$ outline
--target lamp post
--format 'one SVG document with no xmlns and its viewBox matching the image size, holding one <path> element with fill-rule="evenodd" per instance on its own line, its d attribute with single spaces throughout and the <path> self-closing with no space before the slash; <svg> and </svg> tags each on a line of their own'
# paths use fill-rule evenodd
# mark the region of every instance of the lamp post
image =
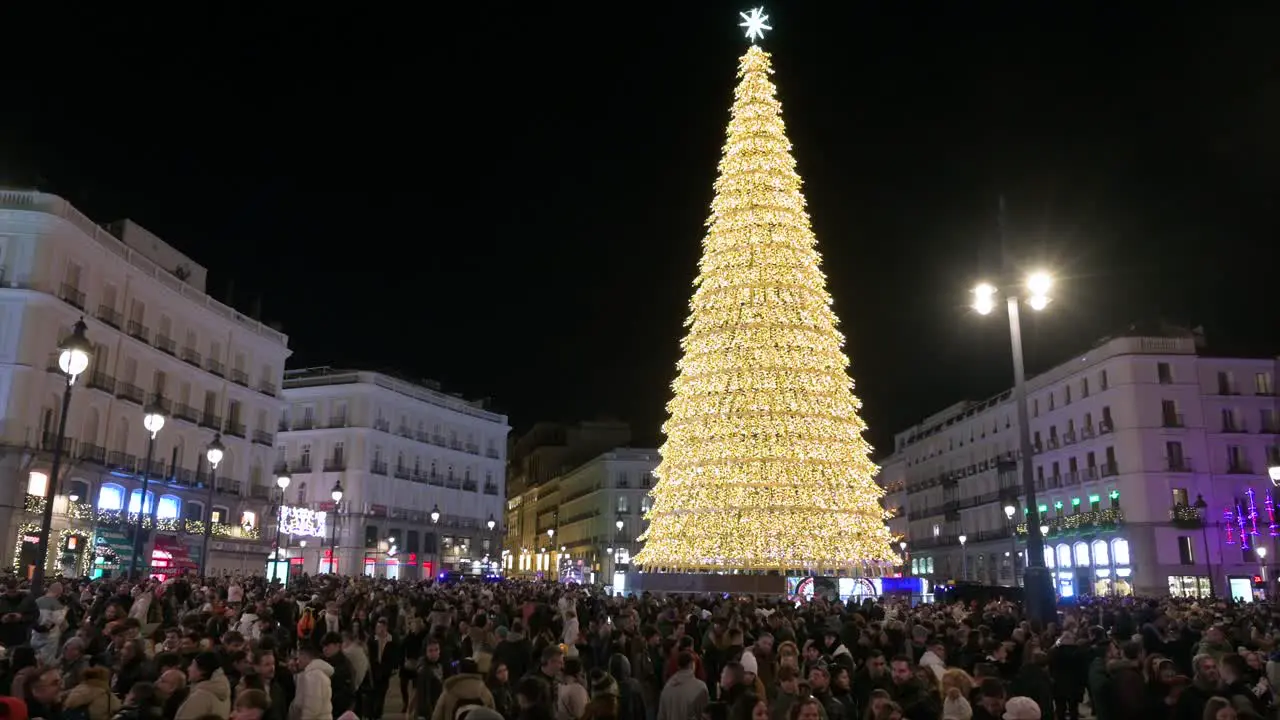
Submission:
<svg viewBox="0 0 1280 720">
<path fill-rule="evenodd" d="M 338 574 L 336 569 L 337 565 L 337 529 L 339 508 L 344 492 L 339 479 L 335 484 L 331 492 L 331 496 L 334 503 L 333 518 L 331 533 L 330 558 L 329 572 L 332 574 Z"/>
<path fill-rule="evenodd" d="M 1209 596 L 1213 597 L 1215 593 L 1214 588 L 1214 579 L 1207 528 L 1208 524 L 1207 503 L 1204 499 L 1202 494 L 1198 494 L 1197 499 L 1193 505 L 1200 523 L 1202 530 L 1202 535 L 1205 552 L 1205 557 L 1206 571 L 1209 587 Z"/>
<path fill-rule="evenodd" d="M 434 545 L 435 549 L 435 558 L 436 564 L 433 570 L 438 576 L 440 570 L 439 565 L 441 564 L 442 556 L 439 543 L 440 539 L 438 531 L 434 531 L 435 541 Z M 437 526 L 441 516 L 441 514 L 437 504 L 433 504 L 433 507 L 430 513 L 430 518 L 433 526 Z"/>
<path fill-rule="evenodd" d="M 965 548 L 967 540 L 967 535 L 962 534 L 957 537 L 962 549 L 962 578 L 967 581 L 967 552 Z"/>
<path fill-rule="evenodd" d="M 143 552 L 145 545 L 143 538 L 144 520 L 147 514 L 147 499 L 150 469 L 153 461 L 155 441 L 158 434 L 165 424 L 166 416 L 158 393 L 150 406 L 146 409 L 143 420 L 143 426 L 149 433 L 146 457 L 143 470 L 138 516 L 136 520 L 129 574 L 129 579 L 137 579 L 138 561 Z"/>
<path fill-rule="evenodd" d="M 216 432 L 213 440 L 206 448 L 206 458 L 210 465 L 210 474 L 209 478 L 210 486 L 208 495 L 201 562 L 200 569 L 202 577 L 208 577 L 208 564 L 211 547 L 211 538 L 213 522 L 213 504 L 216 487 L 216 470 L 225 453 L 225 447 L 221 440 L 221 434 Z"/>
<path fill-rule="evenodd" d="M 1267 575 L 1265 562 L 1267 554 L 1267 548 L 1264 546 L 1257 546 L 1255 549 L 1255 553 L 1258 558 L 1260 574 L 1265 588 L 1267 580 Z"/>
<path fill-rule="evenodd" d="M 72 392 L 76 378 L 88 368 L 92 355 L 92 347 L 86 336 L 87 327 L 82 317 L 73 327 L 72 334 L 63 340 L 59 345 L 58 366 L 65 378 L 66 386 L 64 392 L 53 454 L 51 471 L 46 483 L 41 529 L 37 550 L 37 563 L 32 575 L 31 590 L 32 597 L 38 597 L 44 593 L 45 571 L 52 520 L 53 501 L 59 480 L 67 420 Z"/>
<path fill-rule="evenodd" d="M 1010 568 L 1012 579 L 1012 585 L 1017 587 L 1016 564 L 1015 558 L 1017 553 L 1016 534 L 1016 526 L 1013 519 L 1016 509 L 1012 504 L 1006 504 L 1003 509 L 1006 516 L 1010 534 L 1011 541 Z"/>
<path fill-rule="evenodd" d="M 908 543 L 904 540 L 899 542 L 899 546 L 900 550 L 903 554 L 903 570 L 902 574 L 904 577 L 909 576 L 909 554 L 907 550 Z"/>
<path fill-rule="evenodd" d="M 1044 561 L 1044 543 L 1040 523 L 1032 461 L 1034 452 L 1031 440 L 1024 361 L 1019 314 L 1021 301 L 1018 293 L 1009 293 L 1006 299 L 1015 383 L 1014 398 L 1018 420 L 1020 460 L 1024 501 L 1027 507 L 1027 561 L 1024 571 L 1026 605 L 1030 619 L 1046 623 L 1056 618 L 1056 602 L 1052 582 Z M 1043 272 L 1035 272 L 1027 277 L 1024 284 L 1027 305 L 1034 311 L 1044 310 L 1050 302 L 1049 291 L 1053 285 L 1051 276 Z M 995 299 L 998 291 L 993 285 L 982 283 L 973 289 L 973 309 L 983 315 L 991 313 L 996 307 Z"/>
<path fill-rule="evenodd" d="M 275 551 L 273 561 L 272 580 L 279 580 L 281 575 L 279 565 L 282 559 L 282 550 L 281 545 L 282 527 L 284 518 L 285 496 L 286 491 L 291 482 L 291 477 L 286 463 L 280 467 L 276 476 L 276 483 L 280 493 L 277 513 L 277 533 L 275 543 Z"/>
</svg>

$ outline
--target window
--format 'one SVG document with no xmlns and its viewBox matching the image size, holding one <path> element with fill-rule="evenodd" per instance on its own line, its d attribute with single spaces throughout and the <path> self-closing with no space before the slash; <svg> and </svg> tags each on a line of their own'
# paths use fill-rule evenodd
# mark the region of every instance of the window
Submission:
<svg viewBox="0 0 1280 720">
<path fill-rule="evenodd" d="M 311 461 L 312 447 L 310 443 L 305 443 L 301 445 L 300 452 L 300 464 L 301 468 L 311 468 Z"/>
<path fill-rule="evenodd" d="M 1182 443 L 1178 441 L 1166 441 L 1166 452 L 1167 468 L 1171 471 L 1184 471 L 1188 465 L 1184 455 Z"/>
<path fill-rule="evenodd" d="M 1221 412 L 1222 431 L 1227 432 L 1235 432 L 1239 430 L 1241 424 L 1238 419 L 1236 411 L 1231 408 L 1223 408 Z"/>
<path fill-rule="evenodd" d="M 183 512 L 183 520 L 199 522 L 203 520 L 204 512 L 204 506 L 199 502 L 194 501 L 186 503 Z"/>
<path fill-rule="evenodd" d="M 1108 545 L 1106 541 L 1100 539 L 1093 542 L 1092 547 L 1094 564 L 1099 567 L 1105 567 L 1110 565 L 1110 560 L 1109 556 Z"/>
<path fill-rule="evenodd" d="M 1090 567 L 1090 561 L 1089 548 L 1087 544 L 1083 542 L 1076 542 L 1073 547 L 1075 558 L 1075 567 Z"/>
<path fill-rule="evenodd" d="M 1129 543 L 1127 539 L 1119 538 L 1112 541 L 1112 554 L 1115 565 L 1120 566 L 1128 566 L 1130 563 L 1130 558 Z"/>
<path fill-rule="evenodd" d="M 1265 408 L 1260 411 L 1260 431 L 1266 433 L 1275 433 L 1280 432 L 1280 412 L 1273 408 Z"/>
<path fill-rule="evenodd" d="M 1191 536 L 1178 536 L 1179 558 L 1179 562 L 1183 565 L 1193 565 L 1196 563 L 1193 543 Z"/>
<path fill-rule="evenodd" d="M 48 477 L 44 472 L 32 471 L 28 473 L 27 494 L 42 497 L 47 497 L 48 485 Z"/>
<path fill-rule="evenodd" d="M 119 510 L 124 508 L 124 488 L 112 483 L 107 483 L 97 493 L 97 509 L 102 510 Z"/>
<path fill-rule="evenodd" d="M 1099 389 L 1103 391 L 1109 389 L 1109 382 L 1108 375 L 1107 371 L 1104 369 L 1099 372 Z"/>
<path fill-rule="evenodd" d="M 1247 472 L 1248 468 L 1247 457 L 1243 447 L 1239 445 L 1227 445 L 1228 472 Z"/>
<path fill-rule="evenodd" d="M 1172 372 L 1170 364 L 1165 362 L 1159 362 L 1157 365 L 1157 370 L 1158 380 L 1160 384 L 1172 384 L 1173 380 Z"/>
<path fill-rule="evenodd" d="M 1055 395 L 1052 393 L 1050 393 L 1048 398 L 1049 402 L 1048 403 L 1048 409 L 1051 411 L 1055 409 Z"/>
<path fill-rule="evenodd" d="M 652 507 L 653 503 L 652 496 L 647 495 L 642 498 L 641 509 L 642 513 L 648 513 Z"/>
<path fill-rule="evenodd" d="M 153 381 L 153 391 L 156 396 L 163 396 L 165 393 L 167 376 L 164 371 L 157 370 L 154 374 Z"/>
<path fill-rule="evenodd" d="M 1034 398 L 1033 403 L 1032 417 L 1039 417 L 1039 400 Z"/>
<path fill-rule="evenodd" d="M 1273 395 L 1274 393 L 1271 374 L 1267 372 L 1255 373 L 1255 392 L 1259 395 Z"/>
<path fill-rule="evenodd" d="M 1233 374 L 1228 371 L 1218 371 L 1217 376 L 1218 395 L 1230 395 L 1234 394 L 1234 381 Z"/>
<path fill-rule="evenodd" d="M 141 496 L 141 490 L 135 490 L 130 493 L 128 512 L 135 514 L 140 512 L 139 508 Z M 141 511 L 145 514 L 150 514 L 154 503 L 154 493 L 149 491 L 146 495 L 145 505 Z"/>
<path fill-rule="evenodd" d="M 1186 488 L 1172 488 L 1172 500 L 1174 506 L 1189 506 L 1189 495 Z"/>
<path fill-rule="evenodd" d="M 1064 405 L 1069 405 L 1072 401 L 1071 385 L 1065 385 L 1064 388 Z"/>
<path fill-rule="evenodd" d="M 345 449 L 344 442 L 340 441 L 334 443 L 333 450 L 333 461 L 336 466 L 342 466 L 345 462 Z"/>
<path fill-rule="evenodd" d="M 215 506 L 212 511 L 211 516 L 211 521 L 214 523 L 226 523 L 229 513 L 227 507 Z"/>
<path fill-rule="evenodd" d="M 1181 427 L 1183 423 L 1179 413 L 1176 401 L 1172 400 L 1161 400 L 1162 423 L 1164 427 L 1173 428 Z"/>
<path fill-rule="evenodd" d="M 1110 406 L 1104 406 L 1102 410 L 1102 418 L 1101 423 L 1103 426 L 1102 430 L 1105 432 L 1109 432 L 1114 429 L 1114 425 Z"/>
<path fill-rule="evenodd" d="M 1081 397 L 1085 398 L 1089 397 L 1090 391 L 1089 386 L 1089 382 L 1087 377 L 1081 379 Z"/>
<path fill-rule="evenodd" d="M 621 514 L 626 514 L 629 510 L 628 496 L 624 495 L 619 495 L 617 499 L 617 512 Z"/>
<path fill-rule="evenodd" d="M 159 500 L 156 509 L 156 517 L 159 519 L 175 519 L 179 517 L 180 513 L 181 500 L 178 497 L 170 495 L 162 495 Z"/>
</svg>

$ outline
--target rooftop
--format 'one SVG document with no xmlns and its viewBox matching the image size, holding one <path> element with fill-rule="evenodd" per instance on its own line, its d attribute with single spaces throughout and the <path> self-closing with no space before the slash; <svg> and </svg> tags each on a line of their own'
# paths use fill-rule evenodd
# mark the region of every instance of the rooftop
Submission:
<svg viewBox="0 0 1280 720">
<path fill-rule="evenodd" d="M 335 368 L 330 366 L 319 366 L 284 371 L 283 390 L 358 384 L 370 384 L 415 400 L 490 422 L 506 424 L 507 417 L 484 409 L 485 400 L 467 400 L 456 394 L 442 392 L 439 383 L 431 380 L 413 381 L 398 378 L 388 373 L 364 370 Z"/>
</svg>

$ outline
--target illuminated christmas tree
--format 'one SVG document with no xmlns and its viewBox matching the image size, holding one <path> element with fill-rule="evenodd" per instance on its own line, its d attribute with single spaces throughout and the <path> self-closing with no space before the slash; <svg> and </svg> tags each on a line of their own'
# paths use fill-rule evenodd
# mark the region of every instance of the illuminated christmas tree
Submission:
<svg viewBox="0 0 1280 720">
<path fill-rule="evenodd" d="M 701 259 L 667 421 L 644 547 L 635 560 L 648 570 L 855 570 L 883 562 L 897 562 L 867 442 L 834 315 L 774 87 L 769 54 L 753 44 L 743 57 Z M 766 16 L 744 13 L 749 39 L 759 38 Z"/>
</svg>

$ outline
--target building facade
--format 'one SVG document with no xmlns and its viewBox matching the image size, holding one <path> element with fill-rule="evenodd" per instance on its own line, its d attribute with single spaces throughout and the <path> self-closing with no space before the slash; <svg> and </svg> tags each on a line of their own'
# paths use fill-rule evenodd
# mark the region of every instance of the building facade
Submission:
<svg viewBox="0 0 1280 720">
<path fill-rule="evenodd" d="M 505 488 L 505 453 L 509 428 L 506 416 L 483 409 L 483 403 L 447 394 L 434 384 L 408 382 L 381 373 L 323 367 L 287 371 L 283 384 L 288 407 L 281 421 L 276 463 L 292 477 L 283 502 L 291 514 L 308 520 L 287 526 L 281 541 L 287 555 L 310 573 L 331 572 L 417 579 L 445 570 L 477 573 L 499 568 Z M 336 518 L 336 566 L 330 565 Z M 340 484 L 343 494 L 336 509 L 332 492 Z"/>
<path fill-rule="evenodd" d="M 204 523 L 213 521 L 208 567 L 211 572 L 263 573 L 268 549 L 261 540 L 276 424 L 283 405 L 277 394 L 288 349 L 286 335 L 206 295 L 205 269 L 130 220 L 100 227 L 59 196 L 32 191 L 0 190 L 0 405 L 4 412 L 0 440 L 0 483 L 9 500 L 0 504 L 0 525 L 9 540 L 0 544 L 0 558 L 28 576 L 39 561 L 37 548 L 44 497 L 52 482 L 54 511 L 47 564 L 49 574 L 119 573 L 132 557 L 133 525 L 141 508 L 148 528 L 141 566 L 163 571 L 195 566 L 202 556 Z M 61 449 L 61 478 L 50 478 L 66 381 L 57 367 L 57 347 L 82 317 L 93 349 L 90 365 L 74 384 Z M 143 425 L 144 408 L 156 401 L 169 415 L 153 444 Z M 219 432 L 226 449 L 221 463 L 211 472 L 204 451 Z M 146 502 L 141 499 L 142 475 L 149 468 Z M 149 445 L 153 462 L 145 468 Z"/>
<path fill-rule="evenodd" d="M 1275 504 L 1280 501 L 1267 474 L 1270 466 L 1280 466 L 1280 408 L 1275 391 L 1276 359 L 1218 358 L 1199 353 L 1190 333 L 1149 333 L 1113 338 L 1028 381 L 1028 410 L 1033 450 L 1032 465 L 1042 526 L 1047 530 L 1045 559 L 1060 595 L 1100 594 L 1179 595 L 1250 595 L 1254 575 L 1278 576 L 1261 570 L 1277 560 Z M 895 435 L 894 453 L 882 462 L 881 479 L 892 530 L 908 542 L 907 571 L 941 582 L 959 578 L 990 584 L 1014 584 L 1025 563 L 1026 508 L 1021 487 L 1017 416 L 1011 389 L 981 402 L 960 402 Z"/>
<path fill-rule="evenodd" d="M 625 590 L 624 574 L 630 569 L 630 558 L 642 548 L 637 539 L 645 531 L 644 517 L 652 503 L 653 472 L 660 460 L 656 449 L 614 448 L 543 482 L 535 484 L 508 499 L 508 529 L 504 563 L 507 572 L 521 576 L 554 578 L 611 585 L 616 593 Z"/>
</svg>

